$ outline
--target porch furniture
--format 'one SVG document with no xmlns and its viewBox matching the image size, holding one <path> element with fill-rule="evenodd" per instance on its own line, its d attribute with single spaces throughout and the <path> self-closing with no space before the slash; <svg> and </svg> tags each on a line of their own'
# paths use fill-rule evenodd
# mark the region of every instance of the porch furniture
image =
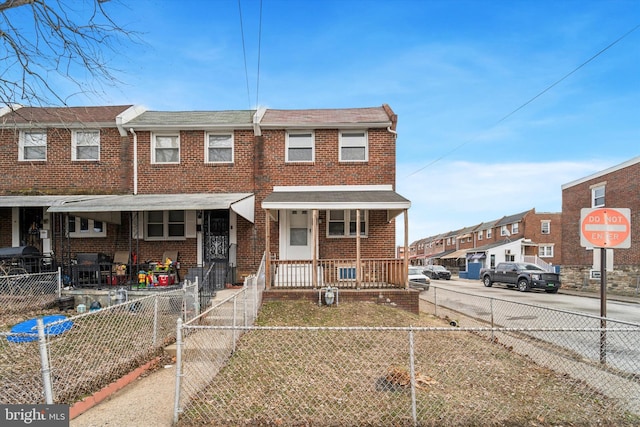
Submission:
<svg viewBox="0 0 640 427">
<path fill-rule="evenodd" d="M 107 285 L 112 266 L 112 261 L 109 256 L 103 253 L 78 253 L 76 256 L 76 264 L 72 266 L 72 274 L 74 286 L 100 286 Z"/>
<path fill-rule="evenodd" d="M 129 279 L 131 275 L 131 267 L 129 255 L 129 251 L 115 251 L 113 258 L 113 262 L 111 270 L 110 283 L 113 285 L 121 285 L 126 283 Z"/>
</svg>

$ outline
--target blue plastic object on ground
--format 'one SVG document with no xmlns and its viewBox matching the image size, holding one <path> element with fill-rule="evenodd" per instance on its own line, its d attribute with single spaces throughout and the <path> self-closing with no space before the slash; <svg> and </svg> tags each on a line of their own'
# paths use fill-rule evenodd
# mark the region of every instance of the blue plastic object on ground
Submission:
<svg viewBox="0 0 640 427">
<path fill-rule="evenodd" d="M 38 339 L 37 324 L 37 318 L 33 318 L 13 326 L 10 332 L 17 335 L 10 335 L 6 337 L 9 342 L 26 342 L 35 341 Z M 44 325 L 44 329 L 45 335 L 59 335 L 68 330 L 73 326 L 73 321 L 62 321 L 68 318 L 63 315 L 49 315 L 42 317 Z"/>
</svg>

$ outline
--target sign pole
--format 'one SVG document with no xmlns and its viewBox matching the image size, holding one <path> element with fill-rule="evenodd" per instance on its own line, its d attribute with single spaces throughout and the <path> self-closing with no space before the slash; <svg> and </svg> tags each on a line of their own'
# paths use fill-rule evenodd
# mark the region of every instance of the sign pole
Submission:
<svg viewBox="0 0 640 427">
<path fill-rule="evenodd" d="M 606 291 L 606 248 L 602 247 L 601 246 L 600 251 L 601 260 L 600 265 L 601 270 L 600 279 L 600 298 L 601 302 L 600 313 L 601 320 L 600 321 L 600 364 L 606 364 L 606 317 L 607 315 L 606 310 L 607 306 L 606 299 L 607 298 Z"/>
</svg>

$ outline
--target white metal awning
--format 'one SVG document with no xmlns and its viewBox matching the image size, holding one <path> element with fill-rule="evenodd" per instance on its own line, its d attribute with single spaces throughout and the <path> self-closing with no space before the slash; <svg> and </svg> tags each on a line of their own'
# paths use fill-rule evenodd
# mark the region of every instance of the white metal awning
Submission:
<svg viewBox="0 0 640 427">
<path fill-rule="evenodd" d="M 154 194 L 132 195 L 87 196 L 79 200 L 67 200 L 49 207 L 48 212 L 63 213 L 68 213 L 80 216 L 87 216 L 95 219 L 97 213 L 139 212 L 146 211 L 175 210 L 199 210 L 230 209 L 251 222 L 254 223 L 254 210 L 255 198 L 252 193 L 199 193 L 195 194 Z"/>
<path fill-rule="evenodd" d="M 344 186 L 274 187 L 273 192 L 262 201 L 262 209 L 316 209 L 323 210 L 350 209 L 387 210 L 389 221 L 411 206 L 411 202 L 394 191 L 391 186 L 381 185 L 363 186 Z"/>
</svg>

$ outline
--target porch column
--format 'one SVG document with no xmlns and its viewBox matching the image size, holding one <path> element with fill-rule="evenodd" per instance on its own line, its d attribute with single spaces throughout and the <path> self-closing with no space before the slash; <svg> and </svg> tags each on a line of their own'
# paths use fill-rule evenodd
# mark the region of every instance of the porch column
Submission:
<svg viewBox="0 0 640 427">
<path fill-rule="evenodd" d="M 361 213 L 360 209 L 356 209 L 356 288 L 360 290 L 362 277 L 361 276 L 361 264 L 360 245 L 361 241 L 360 240 L 360 217 Z"/>
<path fill-rule="evenodd" d="M 312 284 L 313 288 L 318 288 L 318 280 L 317 273 L 318 269 L 317 266 L 318 262 L 317 258 L 318 256 L 317 252 L 318 232 L 318 210 L 313 208 L 312 213 L 312 268 Z"/>
<path fill-rule="evenodd" d="M 409 256 L 408 249 L 408 240 L 409 236 L 408 227 L 408 209 L 404 209 L 404 251 L 403 268 L 404 268 L 402 276 L 405 284 L 405 288 L 409 290 L 408 273 L 408 260 Z"/>
<path fill-rule="evenodd" d="M 271 274 L 270 269 L 271 265 L 270 260 L 271 256 L 270 255 L 270 210 L 266 208 L 265 227 L 265 289 L 270 289 L 271 285 Z"/>
</svg>

